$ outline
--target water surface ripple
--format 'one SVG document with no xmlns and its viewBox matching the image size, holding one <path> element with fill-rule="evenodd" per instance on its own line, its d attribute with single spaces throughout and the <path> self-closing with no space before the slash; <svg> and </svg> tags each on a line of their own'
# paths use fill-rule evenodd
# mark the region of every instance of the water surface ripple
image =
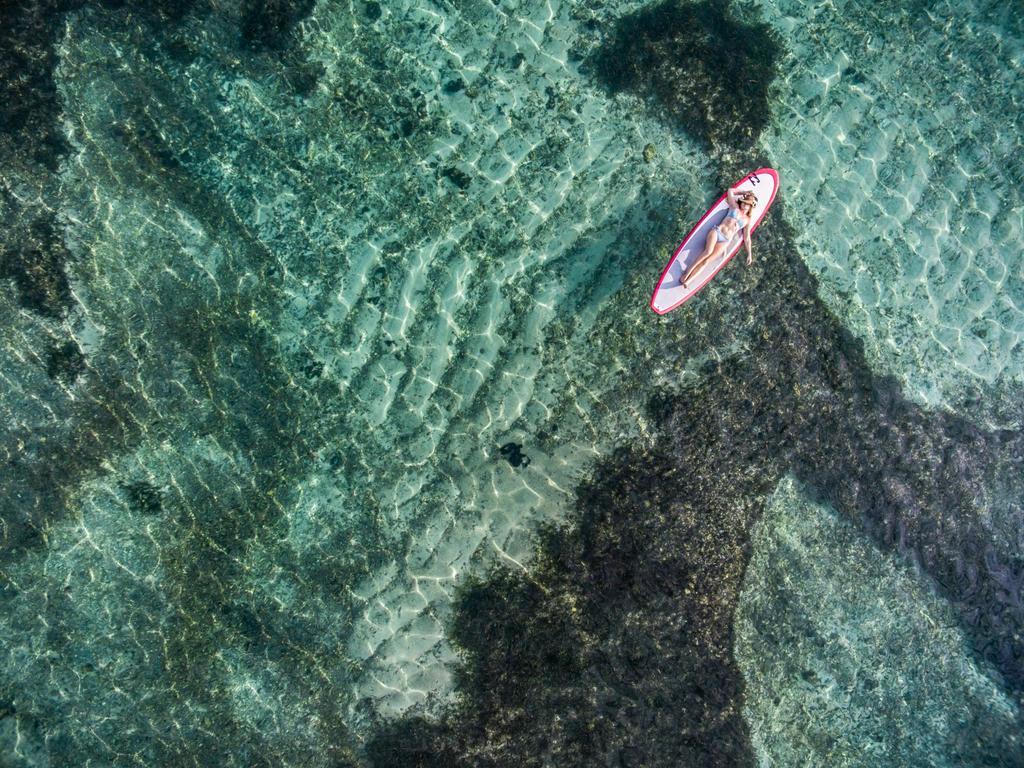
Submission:
<svg viewBox="0 0 1024 768">
<path fill-rule="evenodd" d="M 0 211 L 11 224 L 0 237 L 0 761 L 12 765 L 625 765 L 732 764 L 788 758 L 832 762 L 881 727 L 874 766 L 935 750 L 935 764 L 1021 764 L 1019 707 L 1024 681 L 1020 404 L 1019 130 L 1004 123 L 1020 100 L 1020 21 L 996 3 L 911 7 L 793 2 L 657 5 L 634 2 L 200 2 L 146 7 L 19 1 L 0 12 Z M 659 320 L 645 308 L 651 284 L 676 240 L 725 182 L 758 163 L 780 168 L 784 192 L 757 241 L 754 267 L 731 266 L 694 306 Z M 772 724 L 808 700 L 843 707 L 842 676 L 875 667 L 877 694 L 857 688 L 856 704 L 907 702 L 899 683 L 910 662 L 851 636 L 854 617 L 870 614 L 881 638 L 906 638 L 958 667 L 915 678 L 915 695 L 936 717 L 814 721 L 824 736 L 804 742 Z M 673 77 L 714 84 L 717 58 L 730 47 L 773 70 L 754 87 L 715 88 L 699 114 L 671 107 Z M 741 143 L 707 129 L 708 121 L 762 89 L 771 117 Z M 892 603 L 874 612 L 842 580 L 822 541 L 843 541 L 870 562 L 847 576 Z M 679 56 L 685 37 L 658 29 L 659 19 L 710 19 L 703 54 Z M 608 50 L 651 61 L 651 73 L 623 90 L 608 78 Z M 914 608 L 942 618 L 943 626 L 893 629 Z M 786 556 L 764 562 L 791 530 L 804 530 Z M 817 613 L 812 592 L 820 587 L 839 601 Z M 823 522 L 820 537 L 793 517 L 802 510 Z M 840 670 L 808 679 L 800 664 Z M 922 733 L 941 719 L 947 739 Z"/>
</svg>

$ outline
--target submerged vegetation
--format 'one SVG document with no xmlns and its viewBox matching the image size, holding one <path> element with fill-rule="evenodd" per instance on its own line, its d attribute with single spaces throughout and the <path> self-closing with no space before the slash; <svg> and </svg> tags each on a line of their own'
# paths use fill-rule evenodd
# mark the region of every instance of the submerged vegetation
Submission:
<svg viewBox="0 0 1024 768">
<path fill-rule="evenodd" d="M 207 39 L 173 31 L 214 5 L 98 3 L 96 41 L 147 28 L 145 57 L 110 44 L 79 50 L 69 120 L 94 135 L 77 177 L 85 230 L 110 249 L 90 265 L 105 279 L 86 285 L 102 331 L 77 334 L 71 256 L 52 201 L 64 147 L 53 70 L 61 12 L 86 7 L 84 0 L 33 4 L 23 0 L 1 10 L 0 210 L 14 222 L 0 237 L 0 277 L 21 306 L 2 310 L 48 329 L 36 351 L 20 336 L 23 407 L 50 411 L 45 417 L 10 420 L 0 452 L 0 595 L 9 609 L 10 663 L 0 684 L 0 732 L 29 752 L 101 763 L 378 766 L 736 766 L 756 762 L 733 626 L 758 522 L 781 479 L 793 474 L 810 495 L 930 578 L 997 687 L 1019 703 L 1024 695 L 1024 564 L 1017 549 L 994 542 L 991 488 L 1022 497 L 1024 440 L 1019 432 L 992 430 L 908 403 L 896 381 L 871 373 L 861 345 L 826 309 L 777 203 L 758 234 L 755 266 L 727 270 L 691 311 L 635 324 L 652 276 L 601 282 L 566 265 L 591 260 L 607 271 L 658 262 L 674 243 L 642 241 L 630 219 L 677 230 L 664 189 L 638 195 L 607 262 L 600 230 L 566 241 L 560 211 L 577 166 L 593 184 L 616 184 L 618 157 L 572 155 L 564 147 L 604 139 L 578 93 L 541 84 L 516 112 L 514 91 L 493 91 L 493 68 L 468 83 L 452 61 L 432 91 L 407 75 L 433 60 L 357 39 L 394 13 L 388 4 L 360 1 L 341 25 L 353 50 L 321 114 L 287 111 L 311 95 L 327 70 L 290 49 L 313 2 L 235 3 Z M 572 368 L 564 343 L 580 307 L 599 316 L 582 339 L 646 407 L 645 429 L 592 467 L 566 523 L 542 530 L 527 567 L 497 567 L 462 583 L 449 616 L 450 585 L 467 573 L 458 548 L 438 546 L 415 563 L 426 575 L 390 606 L 385 588 L 418 537 L 445 542 L 459 524 L 468 453 L 484 455 L 487 503 L 529 506 L 545 458 L 571 441 L 551 418 L 542 431 L 486 432 L 462 402 L 493 415 L 482 392 L 493 374 L 497 399 L 534 396 L 532 362 L 510 377 L 502 367 L 513 353 Z M 656 116 L 710 148 L 725 180 L 768 161 L 755 152 L 782 48 L 765 26 L 736 19 L 715 3 L 663 3 L 589 32 L 605 40 L 585 63 L 608 89 L 638 94 Z M 371 722 L 373 693 L 403 693 L 389 679 L 368 693 L 353 682 L 359 664 L 434 661 L 445 629 L 459 655 L 454 705 Z M 558 131 L 499 135 L 482 150 L 509 160 L 485 174 L 471 152 L 452 154 L 408 177 L 391 171 L 450 121 L 460 136 L 483 101 L 501 128 L 534 109 Z M 559 230 L 542 265 L 506 244 L 526 238 L 513 214 L 550 192 L 550 207 L 524 220 Z M 165 66 L 200 59 L 200 44 L 220 71 L 186 82 L 191 102 L 167 84 Z M 100 84 L 147 94 L 91 114 L 102 54 L 118 61 Z M 986 752 L 1021 764 L 1021 745 L 997 723 L 978 723 Z M 533 51 L 506 46 L 499 74 L 541 82 Z M 648 370 L 654 354 L 667 366 L 706 361 L 670 388 L 652 393 Z M 516 192 L 485 203 L 498 217 L 443 205 L 484 189 Z M 615 407 L 552 377 L 575 409 Z M 228 113 L 248 106 L 263 132 L 232 134 Z M 396 227 L 371 228 L 380 197 L 394 194 Z M 239 147 L 267 154 L 277 165 L 219 163 Z M 677 149 L 668 142 L 635 153 L 653 170 Z M 431 16 L 403 28 L 434 46 L 439 33 Z M 314 163 L 364 139 L 355 164 Z M 397 683 L 431 695 L 446 681 L 409 675 Z M 388 649 L 397 628 L 411 627 L 417 646 Z M 496 546 L 484 524 L 471 519 L 473 546 Z M 562 280 L 592 297 L 558 305 Z M 431 462 L 441 467 L 432 484 L 412 469 Z M 485 2 L 460 4 L 485 19 L 496 10 Z M 356 639 L 351 626 L 364 618 L 376 633 Z M 547 329 L 538 296 L 559 309 Z M 824 696 L 819 678 L 786 668 Z M 461 263 L 453 273 L 433 268 L 444 259 Z M 510 475 L 520 495 L 494 483 Z M 326 126 L 319 143 L 301 132 Z M 527 517 L 507 510 L 510 530 Z M 472 271 L 507 256 L 511 265 Z M 337 124 L 359 126 L 339 140 Z"/>
<path fill-rule="evenodd" d="M 767 25 L 732 17 L 726 4 L 717 2 L 687 3 L 670 0 L 640 10 L 615 22 L 608 39 L 593 56 L 593 70 L 610 90 L 636 93 L 644 99 L 656 113 L 714 150 L 752 148 L 769 119 L 768 89 L 776 75 L 782 50 L 781 43 Z"/>
<path fill-rule="evenodd" d="M 759 261 L 773 268 L 731 272 L 704 300 L 699 312 L 664 323 L 684 359 L 710 346 L 739 342 L 745 351 L 708 366 L 700 380 L 681 391 L 655 395 L 650 404 L 652 420 L 662 426 L 651 444 L 628 444 L 593 469 L 593 480 L 579 489 L 577 516 L 567 526 L 544 534 L 530 573 L 502 569 L 465 589 L 452 628 L 452 639 L 463 652 L 464 668 L 457 674 L 463 699 L 438 722 L 419 719 L 397 723 L 380 732 L 368 751 L 376 766 L 506 765 L 754 765 L 749 733 L 742 717 L 743 683 L 734 655 L 733 622 L 755 527 L 771 494 L 786 473 L 794 473 L 813 495 L 868 531 L 880 546 L 919 563 L 950 602 L 977 654 L 998 670 L 1012 698 L 1024 695 L 1024 609 L 1006 596 L 1022 589 L 1019 556 L 988 544 L 983 498 L 995 477 L 1024 477 L 1024 439 L 1019 433 L 987 432 L 956 416 L 926 411 L 903 397 L 895 380 L 871 374 L 860 343 L 826 310 L 777 207 L 758 234 Z M 978 724 L 978 737 L 1001 750 L 1011 765 L 1023 760 L 1022 745 L 998 725 Z M 897 753 L 879 756 L 879 764 L 898 765 Z M 626 337 L 622 354 L 641 356 Z"/>
</svg>

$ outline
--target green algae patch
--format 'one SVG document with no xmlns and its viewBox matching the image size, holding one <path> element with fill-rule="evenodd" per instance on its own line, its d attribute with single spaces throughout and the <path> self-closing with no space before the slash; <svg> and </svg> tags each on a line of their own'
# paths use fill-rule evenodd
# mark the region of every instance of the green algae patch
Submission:
<svg viewBox="0 0 1024 768">
<path fill-rule="evenodd" d="M 869 539 L 827 507 L 808 499 L 793 479 L 783 479 L 753 537 L 753 551 L 736 616 L 736 658 L 746 680 L 745 714 L 763 765 L 893 766 L 957 766 L 1018 765 L 1023 760 L 1016 706 L 999 688 L 986 664 L 975 659 L 951 609 L 919 574 L 872 545 Z"/>
<path fill-rule="evenodd" d="M 776 74 L 782 45 L 769 26 L 732 18 L 722 3 L 687 4 L 669 1 L 621 18 L 594 58 L 594 71 L 612 92 L 634 92 L 649 102 L 655 113 L 713 149 L 746 149 L 754 146 L 770 115 L 768 100 L 769 88 Z"/>
</svg>

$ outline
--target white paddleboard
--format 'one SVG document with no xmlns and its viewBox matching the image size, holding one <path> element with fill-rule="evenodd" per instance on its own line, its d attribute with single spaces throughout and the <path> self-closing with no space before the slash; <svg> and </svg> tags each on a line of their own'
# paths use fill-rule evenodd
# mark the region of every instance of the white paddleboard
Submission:
<svg viewBox="0 0 1024 768">
<path fill-rule="evenodd" d="M 727 197 L 724 193 L 702 217 L 678 247 L 664 270 L 651 298 L 650 307 L 658 314 L 664 314 L 679 306 L 701 290 L 733 257 L 740 249 L 743 242 L 742 230 L 732 238 L 721 255 L 705 263 L 699 272 L 691 276 L 685 289 L 681 283 L 682 277 L 695 262 L 703 251 L 710 230 L 720 223 L 728 209 Z M 749 227 L 752 235 L 775 198 L 779 184 L 778 172 L 770 168 L 762 168 L 741 179 L 731 187 L 739 192 L 750 190 L 758 196 L 758 202 L 752 214 Z"/>
</svg>

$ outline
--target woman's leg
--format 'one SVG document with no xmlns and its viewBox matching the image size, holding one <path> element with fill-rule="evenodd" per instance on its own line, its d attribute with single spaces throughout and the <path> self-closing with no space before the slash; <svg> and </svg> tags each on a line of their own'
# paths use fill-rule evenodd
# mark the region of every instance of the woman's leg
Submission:
<svg viewBox="0 0 1024 768">
<path fill-rule="evenodd" d="M 681 283 L 686 288 L 686 283 L 690 276 L 695 273 L 710 259 L 718 253 L 720 247 L 724 247 L 727 243 L 718 243 L 716 229 L 712 229 L 709 233 L 702 253 L 682 278 Z"/>
</svg>

